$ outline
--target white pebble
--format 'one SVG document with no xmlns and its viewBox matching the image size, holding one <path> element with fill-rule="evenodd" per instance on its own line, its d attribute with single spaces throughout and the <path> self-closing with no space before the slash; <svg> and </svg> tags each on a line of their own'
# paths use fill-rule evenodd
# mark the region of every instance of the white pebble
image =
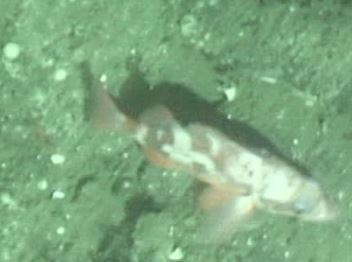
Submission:
<svg viewBox="0 0 352 262">
<path fill-rule="evenodd" d="M 169 258 L 170 260 L 174 261 L 178 261 L 183 259 L 184 255 L 181 249 L 179 247 L 177 248 L 173 251 L 170 253 Z"/>
<path fill-rule="evenodd" d="M 4 56 L 8 59 L 13 60 L 17 58 L 19 56 L 20 52 L 20 48 L 18 44 L 9 42 L 11 43 L 7 43 L 3 49 Z"/>
<path fill-rule="evenodd" d="M 338 198 L 339 200 L 343 200 L 344 196 L 344 191 L 339 191 L 338 194 Z"/>
<path fill-rule="evenodd" d="M 67 75 L 67 71 L 64 69 L 57 69 L 54 73 L 54 80 L 60 82 L 58 81 L 62 81 L 66 79 Z"/>
<path fill-rule="evenodd" d="M 214 6 L 218 4 L 219 1 L 217 0 L 210 0 L 209 3 L 210 6 Z"/>
<path fill-rule="evenodd" d="M 130 55 L 134 56 L 134 54 L 135 56 L 137 52 L 135 48 L 132 48 L 130 51 Z"/>
<path fill-rule="evenodd" d="M 65 198 L 65 193 L 61 191 L 57 190 L 52 193 L 52 198 L 55 199 L 61 199 Z"/>
<path fill-rule="evenodd" d="M 174 226 L 170 226 L 168 234 L 170 237 L 174 236 L 174 232 L 175 230 Z"/>
<path fill-rule="evenodd" d="M 55 165 L 59 165 L 64 163 L 65 161 L 65 156 L 64 156 L 60 154 L 55 154 L 51 155 L 51 159 L 50 157 L 52 163 Z"/>
<path fill-rule="evenodd" d="M 48 188 L 48 184 L 47 180 L 42 180 L 38 182 L 37 186 L 39 190 L 43 191 L 47 189 Z"/>
<path fill-rule="evenodd" d="M 107 75 L 106 74 L 102 74 L 99 79 L 100 82 L 102 83 L 106 83 L 107 81 Z"/>
<path fill-rule="evenodd" d="M 125 188 L 126 189 L 131 187 L 131 183 L 129 181 L 125 181 L 124 183 L 123 181 L 123 188 Z"/>
<path fill-rule="evenodd" d="M 65 232 L 65 228 L 62 226 L 61 226 L 56 229 L 56 233 L 59 235 L 63 235 Z"/>
<path fill-rule="evenodd" d="M 284 256 L 286 259 L 290 257 L 290 252 L 289 251 L 285 251 L 284 254 Z"/>
<path fill-rule="evenodd" d="M 275 84 L 277 83 L 277 79 L 269 76 L 262 76 L 260 79 L 261 81 L 269 84 Z"/>
<path fill-rule="evenodd" d="M 2 193 L 0 197 L 1 203 L 2 204 L 11 208 L 15 208 L 17 205 L 16 201 L 8 194 L 6 193 Z"/>
<path fill-rule="evenodd" d="M 225 96 L 227 100 L 228 101 L 230 102 L 234 100 L 236 96 L 236 88 L 234 87 L 230 87 L 232 88 L 226 88 L 224 91 Z"/>
<path fill-rule="evenodd" d="M 128 152 L 124 152 L 122 156 L 123 156 L 124 159 L 127 159 L 129 157 L 129 153 Z"/>
</svg>

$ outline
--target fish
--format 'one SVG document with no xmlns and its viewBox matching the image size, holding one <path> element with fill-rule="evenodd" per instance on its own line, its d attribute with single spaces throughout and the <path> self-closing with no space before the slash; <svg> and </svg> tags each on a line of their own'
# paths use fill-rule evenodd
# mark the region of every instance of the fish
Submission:
<svg viewBox="0 0 352 262">
<path fill-rule="evenodd" d="M 96 81 L 85 64 L 85 70 L 86 85 L 90 87 L 89 92 L 89 112 L 88 117 L 95 127 L 107 129 L 126 134 L 138 144 L 150 162 L 165 169 L 188 173 L 207 186 L 199 196 L 198 203 L 201 209 L 209 211 L 212 230 L 215 239 L 221 238 L 225 235 L 231 235 L 245 226 L 258 211 L 291 217 L 304 221 L 320 222 L 334 220 L 338 215 L 339 211 L 332 199 L 327 196 L 318 182 L 312 177 L 306 174 L 294 164 L 278 154 L 260 146 L 256 148 L 248 145 L 229 136 L 225 132 L 203 122 L 192 121 L 186 124 L 178 120 L 173 111 L 164 104 L 157 103 L 144 108 L 142 112 L 134 115 L 127 112 L 126 107 L 110 94 L 105 82 Z"/>
</svg>

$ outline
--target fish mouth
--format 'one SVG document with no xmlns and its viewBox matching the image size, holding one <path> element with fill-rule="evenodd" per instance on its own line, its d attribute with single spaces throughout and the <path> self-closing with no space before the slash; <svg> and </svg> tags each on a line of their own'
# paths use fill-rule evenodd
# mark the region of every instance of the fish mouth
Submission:
<svg viewBox="0 0 352 262">
<path fill-rule="evenodd" d="M 326 221 L 327 222 L 335 219 L 340 215 L 340 211 L 336 204 L 332 200 L 324 198 L 322 198 L 309 213 L 303 214 L 300 217 L 302 220 L 316 222 L 322 222 Z"/>
</svg>

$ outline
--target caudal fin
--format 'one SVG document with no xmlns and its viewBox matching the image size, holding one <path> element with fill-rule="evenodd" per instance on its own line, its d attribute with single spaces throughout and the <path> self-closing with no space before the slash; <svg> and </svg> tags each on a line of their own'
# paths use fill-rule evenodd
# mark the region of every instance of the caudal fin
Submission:
<svg viewBox="0 0 352 262">
<path fill-rule="evenodd" d="M 82 79 L 86 90 L 85 95 L 85 111 L 86 117 L 96 128 L 107 129 L 115 131 L 133 131 L 137 124 L 125 114 L 120 110 L 107 90 L 103 82 L 101 82 L 94 78 L 94 77 L 87 62 L 83 62 L 81 65 Z"/>
</svg>

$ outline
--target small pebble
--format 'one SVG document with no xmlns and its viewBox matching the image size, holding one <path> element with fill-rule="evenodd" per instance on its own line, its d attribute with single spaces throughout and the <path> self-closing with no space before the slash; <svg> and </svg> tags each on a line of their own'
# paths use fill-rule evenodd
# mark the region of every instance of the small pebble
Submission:
<svg viewBox="0 0 352 262">
<path fill-rule="evenodd" d="M 63 235 L 65 232 L 65 228 L 62 226 L 61 226 L 56 229 L 56 233 L 59 235 Z"/>
<path fill-rule="evenodd" d="M 57 69 L 54 73 L 54 80 L 59 82 L 65 80 L 67 76 L 67 71 L 64 69 Z"/>
<path fill-rule="evenodd" d="M 128 181 L 124 181 L 123 184 L 123 188 L 125 188 L 126 189 L 131 187 L 131 183 Z"/>
<path fill-rule="evenodd" d="M 15 208 L 17 205 L 16 201 L 8 194 L 6 193 L 2 193 L 0 197 L 0 200 L 1 204 L 2 204 L 11 208 Z"/>
<path fill-rule="evenodd" d="M 10 43 L 12 42 L 8 43 L 4 46 L 3 51 L 4 55 L 7 59 L 12 60 L 16 59 L 19 55 L 21 50 L 20 49 L 19 45 L 15 43 Z"/>
<path fill-rule="evenodd" d="M 59 165 L 64 163 L 65 161 L 65 156 L 64 156 L 60 154 L 55 154 L 51 155 L 51 159 L 50 157 L 52 163 L 55 165 Z"/>
<path fill-rule="evenodd" d="M 285 251 L 284 254 L 284 256 L 286 259 L 290 257 L 290 252 L 289 251 Z"/>
<path fill-rule="evenodd" d="M 129 157 L 129 153 L 128 152 L 124 152 L 122 156 L 123 156 L 124 159 L 127 159 Z"/>
<path fill-rule="evenodd" d="M 61 191 L 57 190 L 52 193 L 52 198 L 55 199 L 61 199 L 65 198 L 65 193 Z"/>
<path fill-rule="evenodd" d="M 43 191 L 47 189 L 48 188 L 48 184 L 47 180 L 42 180 L 38 182 L 37 186 L 39 190 Z"/>
<path fill-rule="evenodd" d="M 236 96 L 236 88 L 234 87 L 230 87 L 232 88 L 228 88 L 224 90 L 224 93 L 227 100 L 228 101 L 230 102 L 234 100 Z"/>
<path fill-rule="evenodd" d="M 269 84 L 275 84 L 277 83 L 277 79 L 272 77 L 266 76 L 264 76 L 260 78 L 261 81 Z"/>
<path fill-rule="evenodd" d="M 100 82 L 102 83 L 106 83 L 107 81 L 107 75 L 106 74 L 102 74 L 99 79 Z"/>
<path fill-rule="evenodd" d="M 338 199 L 341 200 L 343 199 L 345 194 L 344 195 L 344 191 L 339 191 L 338 194 Z"/>
<path fill-rule="evenodd" d="M 177 248 L 173 251 L 170 253 L 169 258 L 170 260 L 175 261 L 179 261 L 183 259 L 184 255 L 181 249 L 179 247 Z"/>
</svg>

